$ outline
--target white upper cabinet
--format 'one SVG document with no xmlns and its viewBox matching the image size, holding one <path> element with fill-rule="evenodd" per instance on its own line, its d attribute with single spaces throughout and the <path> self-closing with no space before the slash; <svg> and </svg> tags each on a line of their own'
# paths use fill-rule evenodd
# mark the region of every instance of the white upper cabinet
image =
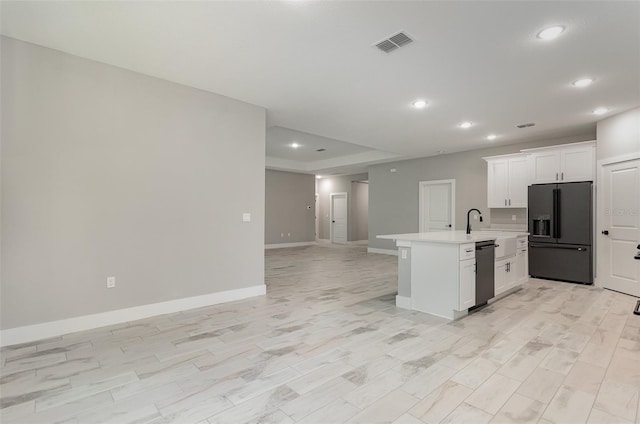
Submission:
<svg viewBox="0 0 640 424">
<path fill-rule="evenodd" d="M 593 181 L 595 176 L 595 165 L 594 158 L 595 142 L 585 142 L 570 145 L 554 146 L 545 148 L 524 150 L 530 154 L 530 183 L 535 184 L 563 182 Z"/>
<path fill-rule="evenodd" d="M 484 158 L 488 164 L 488 208 L 527 208 L 527 191 L 529 171 L 527 157 L 523 154 L 511 155 Z"/>
</svg>

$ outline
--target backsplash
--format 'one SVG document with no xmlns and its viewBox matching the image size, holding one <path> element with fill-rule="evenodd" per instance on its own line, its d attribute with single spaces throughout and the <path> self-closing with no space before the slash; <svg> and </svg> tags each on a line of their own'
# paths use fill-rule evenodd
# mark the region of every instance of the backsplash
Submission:
<svg viewBox="0 0 640 424">
<path fill-rule="evenodd" d="M 522 226 L 522 225 L 527 226 L 527 208 L 500 208 L 498 209 L 490 209 L 490 222 L 492 227 L 498 226 L 502 224 L 512 225 L 514 224 Z M 515 214 L 515 221 L 512 219 Z"/>
</svg>

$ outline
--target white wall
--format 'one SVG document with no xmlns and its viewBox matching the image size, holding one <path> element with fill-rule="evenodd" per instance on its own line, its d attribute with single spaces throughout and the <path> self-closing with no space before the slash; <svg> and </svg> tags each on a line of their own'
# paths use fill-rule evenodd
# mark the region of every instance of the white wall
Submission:
<svg viewBox="0 0 640 424">
<path fill-rule="evenodd" d="M 2 221 L 1 328 L 4 329 L 264 284 L 264 193 L 265 109 L 246 103 L 7 38 L 2 38 Z M 116 276 L 116 288 L 106 290 L 106 276 Z M 242 223 L 242 212 L 252 213 L 251 223 Z"/>
<path fill-rule="evenodd" d="M 602 120 L 597 123 L 597 136 L 596 151 L 598 160 L 620 156 L 628 154 L 640 152 L 640 107 L 639 107 Z"/>
</svg>

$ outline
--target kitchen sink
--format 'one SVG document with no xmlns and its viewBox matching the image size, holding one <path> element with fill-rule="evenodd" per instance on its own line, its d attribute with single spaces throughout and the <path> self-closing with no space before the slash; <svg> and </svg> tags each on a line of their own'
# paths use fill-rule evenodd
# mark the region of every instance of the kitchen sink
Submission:
<svg viewBox="0 0 640 424">
<path fill-rule="evenodd" d="M 505 257 L 514 256 L 516 253 L 516 237 L 499 237 L 496 239 L 495 258 L 498 259 Z"/>
</svg>

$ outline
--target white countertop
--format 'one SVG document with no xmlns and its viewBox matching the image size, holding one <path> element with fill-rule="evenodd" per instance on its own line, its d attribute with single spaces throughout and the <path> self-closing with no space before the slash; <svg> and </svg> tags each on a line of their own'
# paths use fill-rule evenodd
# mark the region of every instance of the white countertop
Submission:
<svg viewBox="0 0 640 424">
<path fill-rule="evenodd" d="M 463 231 L 451 231 L 431 232 L 402 234 L 378 235 L 377 238 L 382 239 L 389 239 L 399 241 L 431 242 L 434 243 L 449 243 L 460 244 L 508 238 L 523 236 L 527 236 L 528 232 L 512 231 L 506 232 L 492 230 L 494 231 L 472 231 L 469 236 Z"/>
</svg>

